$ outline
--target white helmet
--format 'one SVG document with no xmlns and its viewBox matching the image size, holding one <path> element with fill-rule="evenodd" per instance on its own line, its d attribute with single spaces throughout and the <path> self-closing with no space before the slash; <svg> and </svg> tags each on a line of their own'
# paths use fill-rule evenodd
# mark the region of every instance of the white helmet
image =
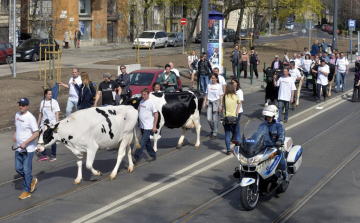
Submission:
<svg viewBox="0 0 360 223">
<path fill-rule="evenodd" d="M 265 107 L 262 112 L 262 115 L 270 117 L 274 117 L 272 118 L 276 121 L 278 118 L 279 112 L 278 108 L 274 105 L 270 105 L 266 107 Z"/>
</svg>

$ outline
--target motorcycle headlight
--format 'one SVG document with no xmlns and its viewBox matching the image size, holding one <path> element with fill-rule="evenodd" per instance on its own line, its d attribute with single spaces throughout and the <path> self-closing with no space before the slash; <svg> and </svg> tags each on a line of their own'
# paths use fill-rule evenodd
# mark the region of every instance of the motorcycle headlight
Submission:
<svg viewBox="0 0 360 223">
<path fill-rule="evenodd" d="M 258 155 L 254 157 L 248 158 L 245 157 L 240 154 L 239 157 L 239 161 L 240 159 L 241 164 L 248 165 L 257 165 L 261 160 L 263 156 L 263 154 Z"/>
</svg>

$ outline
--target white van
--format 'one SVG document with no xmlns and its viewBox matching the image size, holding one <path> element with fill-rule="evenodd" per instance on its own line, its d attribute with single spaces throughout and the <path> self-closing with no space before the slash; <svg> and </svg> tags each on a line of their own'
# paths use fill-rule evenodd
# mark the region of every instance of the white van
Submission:
<svg viewBox="0 0 360 223">
<path fill-rule="evenodd" d="M 153 49 L 156 47 L 162 47 L 166 48 L 168 44 L 168 37 L 166 32 L 157 30 L 151 30 L 149 31 L 145 31 L 142 33 L 141 33 L 139 37 L 134 40 L 133 44 L 133 48 L 137 47 L 139 44 L 139 47 L 144 48 L 150 47 L 149 46 L 149 41 L 151 49 Z"/>
</svg>

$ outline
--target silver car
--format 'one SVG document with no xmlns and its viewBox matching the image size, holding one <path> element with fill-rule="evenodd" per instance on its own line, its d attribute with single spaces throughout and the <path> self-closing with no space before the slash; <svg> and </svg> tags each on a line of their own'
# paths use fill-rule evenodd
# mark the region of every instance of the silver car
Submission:
<svg viewBox="0 0 360 223">
<path fill-rule="evenodd" d="M 167 32 L 168 40 L 168 46 L 172 46 L 177 47 L 178 45 L 182 45 L 183 43 L 183 33 L 179 32 L 169 32 L 168 34 Z M 185 43 L 186 41 L 186 37 L 184 41 Z"/>
</svg>

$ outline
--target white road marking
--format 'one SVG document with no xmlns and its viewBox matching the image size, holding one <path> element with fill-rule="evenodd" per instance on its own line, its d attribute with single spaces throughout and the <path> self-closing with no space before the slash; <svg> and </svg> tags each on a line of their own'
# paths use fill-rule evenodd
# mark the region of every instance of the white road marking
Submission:
<svg viewBox="0 0 360 223">
<path fill-rule="evenodd" d="M 185 172 L 206 161 L 215 157 L 224 154 L 221 152 L 217 152 L 199 161 L 160 180 L 160 181 L 153 183 L 142 189 L 120 199 L 97 210 L 74 221 L 72 223 L 91 222 L 96 222 L 114 214 L 124 209 L 137 203 L 153 196 L 178 184 L 194 176 L 215 166 L 233 157 L 232 156 L 228 156 L 196 171 L 185 176 L 153 191 L 135 199 L 125 204 L 123 204 L 126 201 L 133 198 L 138 195 L 157 186 L 162 183 L 171 179 Z M 342 103 L 347 101 L 343 100 L 320 111 L 294 124 L 290 126 L 285 127 L 286 130 L 293 128 L 305 122 Z M 315 108 L 311 107 L 303 112 L 304 112 Z M 102 213 L 106 211 L 109 212 Z M 335 97 L 333 100 L 335 101 Z M 121 204 L 123 205 L 117 206 Z"/>
<path fill-rule="evenodd" d="M 320 110 L 324 108 L 322 107 L 316 107 L 315 109 L 316 109 Z"/>
</svg>

